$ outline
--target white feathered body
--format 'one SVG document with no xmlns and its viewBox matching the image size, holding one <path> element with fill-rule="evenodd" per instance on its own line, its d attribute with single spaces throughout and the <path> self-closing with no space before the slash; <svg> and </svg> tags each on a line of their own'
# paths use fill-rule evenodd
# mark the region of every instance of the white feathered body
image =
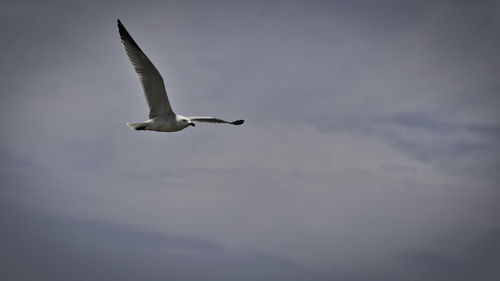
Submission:
<svg viewBox="0 0 500 281">
<path fill-rule="evenodd" d="M 143 122 L 132 123 L 130 122 L 126 124 L 131 128 L 137 130 L 145 130 L 161 132 L 174 132 L 179 131 L 191 125 L 187 122 L 185 117 L 176 114 L 174 118 L 165 116 L 158 116 Z"/>
</svg>

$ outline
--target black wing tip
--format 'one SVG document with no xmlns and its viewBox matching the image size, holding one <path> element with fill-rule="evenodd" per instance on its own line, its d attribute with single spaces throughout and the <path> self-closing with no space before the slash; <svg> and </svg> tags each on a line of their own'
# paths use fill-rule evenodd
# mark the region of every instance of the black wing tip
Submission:
<svg viewBox="0 0 500 281">
<path fill-rule="evenodd" d="M 125 29 L 124 26 L 120 20 L 121 19 L 117 19 L 117 24 L 120 31 L 123 29 Z"/>
<path fill-rule="evenodd" d="M 133 39 L 120 20 L 121 19 L 117 19 L 118 27 L 121 40 L 125 43 L 125 42 L 129 42 L 132 46 L 142 52 L 142 51 L 138 45 Z"/>
<path fill-rule="evenodd" d="M 231 123 L 231 124 L 236 125 L 240 125 L 244 123 L 244 120 L 237 120 L 232 122 Z"/>
<path fill-rule="evenodd" d="M 125 37 L 129 37 L 130 36 L 124 26 L 120 20 L 121 19 L 117 19 L 117 21 L 119 32 L 121 36 L 122 39 L 125 39 Z"/>
</svg>

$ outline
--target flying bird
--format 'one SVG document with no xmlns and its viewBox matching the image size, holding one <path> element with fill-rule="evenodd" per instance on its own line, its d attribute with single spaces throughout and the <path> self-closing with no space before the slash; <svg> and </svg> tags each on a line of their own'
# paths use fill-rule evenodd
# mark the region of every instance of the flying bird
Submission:
<svg viewBox="0 0 500 281">
<path fill-rule="evenodd" d="M 117 19 L 118 25 L 119 33 L 127 55 L 133 66 L 137 74 L 150 110 L 149 113 L 149 120 L 142 122 L 128 122 L 127 124 L 131 129 L 138 130 L 146 130 L 162 132 L 173 132 L 182 130 L 189 126 L 195 126 L 195 122 L 218 123 L 225 123 L 235 125 L 239 125 L 243 124 L 244 120 L 238 120 L 230 122 L 218 118 L 205 116 L 192 116 L 188 117 L 177 114 L 172 110 L 165 87 L 162 76 L 153 64 L 127 31 L 119 19 Z"/>
</svg>

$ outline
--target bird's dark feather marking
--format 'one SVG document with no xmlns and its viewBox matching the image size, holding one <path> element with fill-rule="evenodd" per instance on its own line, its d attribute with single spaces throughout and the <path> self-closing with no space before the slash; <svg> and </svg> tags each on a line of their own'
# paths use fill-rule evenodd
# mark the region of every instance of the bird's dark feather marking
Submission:
<svg viewBox="0 0 500 281">
<path fill-rule="evenodd" d="M 128 32 L 119 19 L 117 19 L 118 26 L 119 30 L 120 38 L 125 42 L 129 42 L 132 46 L 138 50 L 145 56 L 144 52 L 141 49 Z"/>
</svg>

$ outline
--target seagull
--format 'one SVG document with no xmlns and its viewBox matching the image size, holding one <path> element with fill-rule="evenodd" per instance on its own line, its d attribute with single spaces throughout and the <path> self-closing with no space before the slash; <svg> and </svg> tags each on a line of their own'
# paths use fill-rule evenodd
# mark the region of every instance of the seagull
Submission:
<svg viewBox="0 0 500 281">
<path fill-rule="evenodd" d="M 230 122 L 218 118 L 205 116 L 192 116 L 188 117 L 177 114 L 172 110 L 164 84 L 162 76 L 153 64 L 127 31 L 119 19 L 117 20 L 119 33 L 127 55 L 133 66 L 137 74 L 150 110 L 149 115 L 149 120 L 142 122 L 128 122 L 127 124 L 131 129 L 138 130 L 145 130 L 161 132 L 174 132 L 182 130 L 190 126 L 195 126 L 195 122 L 218 123 L 225 123 L 235 125 L 240 125 L 244 123 L 244 120 L 238 120 Z"/>
</svg>

